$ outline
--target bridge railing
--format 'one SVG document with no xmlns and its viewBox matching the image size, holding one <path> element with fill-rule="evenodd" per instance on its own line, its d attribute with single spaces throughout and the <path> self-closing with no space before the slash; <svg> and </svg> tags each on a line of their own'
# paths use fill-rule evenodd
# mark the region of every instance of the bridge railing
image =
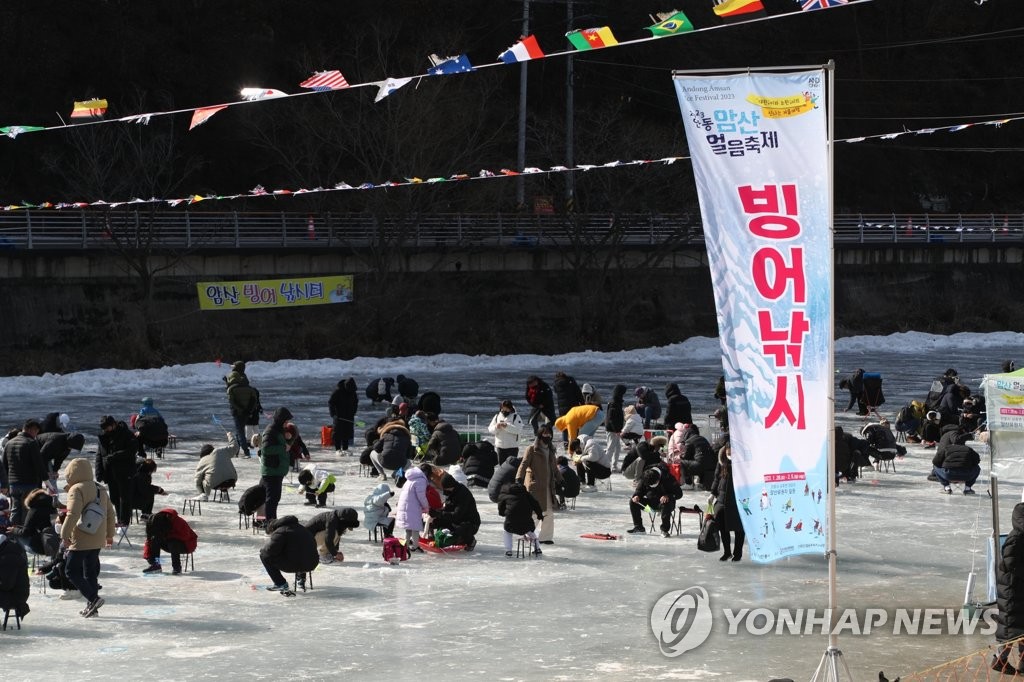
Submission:
<svg viewBox="0 0 1024 682">
<path fill-rule="evenodd" d="M 683 244 L 702 245 L 705 239 L 698 214 L 581 214 L 577 215 L 481 213 L 407 215 L 386 219 L 369 214 L 313 214 L 297 212 L 169 211 L 148 213 L 128 210 L 34 211 L 0 212 L 0 249 L 57 250 L 106 250 L 117 248 L 187 249 L 362 248 L 378 245 L 413 248 L 488 246 L 518 248 L 538 246 L 590 245 L 655 246 Z M 834 239 L 837 245 L 940 245 L 979 243 L 1024 244 L 1024 215 L 996 214 L 836 214 L 834 221 Z"/>
</svg>

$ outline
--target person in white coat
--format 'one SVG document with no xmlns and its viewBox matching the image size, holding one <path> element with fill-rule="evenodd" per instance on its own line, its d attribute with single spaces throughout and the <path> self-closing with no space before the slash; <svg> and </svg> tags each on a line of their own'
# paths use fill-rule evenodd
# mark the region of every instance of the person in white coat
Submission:
<svg viewBox="0 0 1024 682">
<path fill-rule="evenodd" d="M 624 424 L 621 433 L 621 438 L 629 444 L 634 445 L 640 440 L 644 440 L 644 434 L 643 421 L 641 417 L 637 412 L 635 406 L 630 405 L 624 408 Z"/>
<path fill-rule="evenodd" d="M 488 427 L 488 432 L 494 436 L 499 465 L 504 462 L 507 458 L 518 455 L 519 439 L 523 434 L 525 426 L 522 420 L 516 411 L 511 401 L 506 399 L 501 402 L 499 412 L 494 415 Z"/>
<path fill-rule="evenodd" d="M 198 499 L 207 501 L 212 491 L 221 485 L 229 481 L 237 481 L 237 474 L 232 459 L 238 455 L 240 449 L 233 433 L 227 432 L 227 444 L 215 448 L 209 444 L 203 445 L 200 451 L 200 459 L 196 466 L 195 479 L 195 485 L 199 492 Z"/>
<path fill-rule="evenodd" d="M 581 481 L 586 481 L 586 485 L 582 490 L 586 492 L 592 492 L 596 491 L 595 481 L 609 478 L 611 474 L 610 463 L 610 456 L 602 445 L 591 436 L 581 434 L 571 445 L 578 475 Z"/>
</svg>

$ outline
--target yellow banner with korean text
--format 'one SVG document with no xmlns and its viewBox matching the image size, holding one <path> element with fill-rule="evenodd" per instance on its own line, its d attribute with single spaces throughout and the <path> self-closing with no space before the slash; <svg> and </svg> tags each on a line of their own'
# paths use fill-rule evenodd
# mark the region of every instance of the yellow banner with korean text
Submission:
<svg viewBox="0 0 1024 682">
<path fill-rule="evenodd" d="M 230 281 L 197 283 L 197 291 L 201 310 L 227 310 L 276 308 L 351 302 L 353 298 L 353 275 L 331 275 L 319 277 Z"/>
</svg>

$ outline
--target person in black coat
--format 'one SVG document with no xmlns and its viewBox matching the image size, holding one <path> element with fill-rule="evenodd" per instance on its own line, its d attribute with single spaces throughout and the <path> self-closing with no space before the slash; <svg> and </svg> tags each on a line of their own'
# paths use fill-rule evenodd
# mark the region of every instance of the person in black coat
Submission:
<svg viewBox="0 0 1024 682">
<path fill-rule="evenodd" d="M 146 459 L 138 463 L 136 474 L 134 478 L 133 507 L 139 510 L 141 520 L 145 521 L 152 513 L 156 495 L 168 495 L 163 488 L 152 483 L 153 475 L 158 467 L 154 459 Z"/>
<path fill-rule="evenodd" d="M 45 415 L 40 425 L 40 429 L 39 434 L 64 432 L 60 422 L 60 412 L 50 412 Z"/>
<path fill-rule="evenodd" d="M 646 469 L 642 478 L 635 486 L 633 495 L 630 499 L 630 512 L 634 527 L 627 532 L 633 534 L 646 533 L 641 514 L 646 507 L 660 512 L 661 520 L 660 526 L 663 537 L 668 538 L 676 503 L 682 496 L 682 491 L 676 479 L 662 463 Z"/>
<path fill-rule="evenodd" d="M 36 439 L 40 429 L 39 423 L 34 418 L 24 422 L 23 428 L 6 442 L 0 461 L 0 489 L 8 489 L 11 506 L 10 525 L 21 525 L 25 511 L 23 502 L 25 496 L 33 490 L 42 486 L 44 481 L 48 481 L 49 477 L 40 444 Z"/>
<path fill-rule="evenodd" d="M 992 668 L 1008 675 L 1016 675 L 1023 666 L 1019 659 L 1016 667 L 1008 661 L 1013 645 L 1008 642 L 1024 636 L 1024 502 L 1015 505 L 1011 517 L 1012 528 L 1002 547 L 997 574 L 997 612 L 995 616 L 997 641 L 1006 643 L 997 653 L 992 663 Z M 1017 643 L 1019 655 L 1024 655 L 1024 640 Z"/>
<path fill-rule="evenodd" d="M 340 539 L 346 532 L 359 526 L 358 512 L 352 508 L 344 507 L 320 513 L 307 520 L 303 525 L 314 537 L 319 555 L 319 562 L 325 564 L 344 561 L 344 554 L 339 550 Z"/>
<path fill-rule="evenodd" d="M 932 461 L 933 467 L 933 473 L 943 486 L 943 492 L 948 494 L 952 492 L 950 485 L 951 481 L 964 481 L 964 495 L 974 494 L 972 486 L 980 475 L 980 457 L 976 451 L 965 445 L 954 443 L 948 444 L 943 451 L 937 451 Z"/>
<path fill-rule="evenodd" d="M 745 534 L 735 497 L 731 460 L 731 448 L 723 448 L 719 458 L 719 464 L 712 487 L 715 496 L 714 515 L 717 522 L 723 551 L 720 561 L 728 560 L 737 561 L 742 560 L 742 549 L 745 538 Z M 730 531 L 735 535 L 735 545 L 730 544 Z"/>
<path fill-rule="evenodd" d="M 710 444 L 699 432 L 696 426 L 691 424 L 684 439 L 684 452 L 680 467 L 686 481 L 698 483 L 705 490 L 711 490 L 715 472 L 718 463 Z"/>
<path fill-rule="evenodd" d="M 417 410 L 429 413 L 439 414 L 442 412 L 441 407 L 441 399 L 439 394 L 433 391 L 425 391 L 419 398 L 417 402 Z"/>
<path fill-rule="evenodd" d="M 613 389 L 611 399 L 608 403 L 605 410 L 606 450 L 610 458 L 610 466 L 613 471 L 618 469 L 620 455 L 622 451 L 621 432 L 624 425 L 624 396 L 627 390 L 627 386 L 623 384 L 616 384 Z"/>
<path fill-rule="evenodd" d="M 313 534 L 302 525 L 294 515 L 289 515 L 272 520 L 268 527 L 269 537 L 260 550 L 260 559 L 268 575 L 274 584 L 266 588 L 292 597 L 290 586 L 283 576 L 282 572 L 296 573 L 297 586 L 305 590 L 305 573 L 314 570 L 319 562 L 316 541 Z"/>
<path fill-rule="evenodd" d="M 623 461 L 622 474 L 631 480 L 636 481 L 640 480 L 644 471 L 662 461 L 660 449 L 666 444 L 667 440 L 664 436 L 655 436 L 650 442 L 641 440 L 630 449 Z"/>
<path fill-rule="evenodd" d="M 582 391 L 574 378 L 562 371 L 555 372 L 552 388 L 555 398 L 557 409 L 557 414 L 560 416 L 567 414 L 572 407 L 584 404 Z M 562 431 L 562 438 L 563 442 L 568 443 L 568 431 Z"/>
<path fill-rule="evenodd" d="M 432 527 L 436 530 L 448 529 L 453 537 L 453 544 L 465 545 L 465 551 L 472 551 L 477 543 L 475 536 L 479 531 L 481 521 L 474 496 L 468 488 L 457 481 L 449 474 L 445 473 L 441 479 L 441 487 L 445 497 L 444 506 L 439 510 L 430 509 L 429 513 L 432 519 Z"/>
<path fill-rule="evenodd" d="M 40 433 L 36 438 L 40 445 L 41 452 L 49 473 L 50 480 L 55 480 L 62 464 L 72 450 L 81 451 L 85 443 L 85 435 L 77 433 L 60 432 L 54 432 Z"/>
<path fill-rule="evenodd" d="M 54 499 L 45 489 L 39 488 L 30 492 L 24 499 L 24 504 L 26 511 L 23 524 L 20 529 L 12 529 L 9 533 L 9 537 L 18 539 L 31 550 L 34 554 L 47 556 L 50 561 L 55 560 L 59 550 L 60 538 L 53 526 L 53 518 L 57 513 L 57 509 L 54 503 Z"/>
<path fill-rule="evenodd" d="M 141 444 L 125 422 L 116 420 L 111 416 L 106 416 L 101 419 L 100 425 L 99 446 L 96 457 L 95 476 L 97 481 L 107 483 L 111 502 L 116 510 L 117 524 L 122 527 L 126 527 L 130 524 L 132 516 L 134 484 L 132 480 L 136 472 L 136 457 L 141 451 Z"/>
<path fill-rule="evenodd" d="M 836 482 L 838 486 L 840 479 L 845 479 L 851 483 L 855 483 L 859 470 L 854 461 L 849 441 L 846 434 L 841 426 L 834 426 L 835 438 L 835 448 L 834 453 Z"/>
<path fill-rule="evenodd" d="M 350 377 L 339 382 L 329 398 L 328 405 L 333 422 L 332 440 L 336 452 L 346 452 L 354 440 L 354 427 L 355 415 L 358 409 L 358 401 L 357 386 L 354 378 Z"/>
<path fill-rule="evenodd" d="M 456 463 L 460 458 L 462 447 L 460 438 L 458 433 L 450 423 L 440 420 L 436 414 L 427 413 L 427 424 L 431 431 L 431 435 L 427 445 L 426 454 L 426 459 L 438 466 L 449 466 Z"/>
<path fill-rule="evenodd" d="M 848 411 L 852 408 L 854 404 L 858 404 L 858 415 L 864 416 L 868 414 L 868 405 L 864 392 L 863 379 L 864 371 L 862 368 L 858 368 L 849 376 L 841 380 L 839 384 L 839 388 L 848 390 L 850 394 L 850 399 L 844 411 Z"/>
<path fill-rule="evenodd" d="M 419 393 L 419 387 L 418 382 L 409 377 L 399 374 L 396 378 L 396 385 L 398 394 L 404 398 L 404 402 L 411 404 L 417 397 Z"/>
<path fill-rule="evenodd" d="M 556 486 L 556 494 L 558 498 L 559 508 L 564 510 L 566 507 L 566 499 L 572 499 L 579 496 L 581 489 L 581 481 L 574 467 L 570 466 L 567 456 L 560 456 L 556 459 L 561 476 L 561 480 Z"/>
<path fill-rule="evenodd" d="M 940 422 L 943 426 L 951 424 L 959 424 L 961 410 L 964 400 L 969 394 L 969 389 L 965 386 L 957 384 L 949 386 L 943 394 L 938 404 L 937 409 L 940 415 Z"/>
<path fill-rule="evenodd" d="M 394 384 L 394 379 L 386 376 L 381 378 L 373 379 L 367 386 L 365 390 L 365 395 L 375 404 L 381 402 L 391 402 L 393 398 L 391 393 L 391 389 Z"/>
<path fill-rule="evenodd" d="M 370 458 L 382 480 L 386 479 L 388 473 L 409 466 L 412 452 L 411 436 L 405 422 L 399 418 L 385 424 L 380 430 L 381 437 L 374 445 Z"/>
<path fill-rule="evenodd" d="M 503 531 L 503 539 L 506 557 L 513 557 L 512 542 L 513 535 L 525 536 L 532 541 L 534 555 L 541 555 L 542 553 L 535 531 L 534 517 L 541 521 L 545 518 L 543 511 L 535 497 L 529 493 L 523 484 L 514 481 L 502 487 L 497 501 L 499 515 L 504 516 Z"/>
<path fill-rule="evenodd" d="M 505 460 L 498 468 L 488 483 L 488 497 L 491 502 L 498 503 L 502 493 L 502 487 L 512 482 L 516 479 L 516 474 L 521 463 L 521 458 L 518 456 L 514 456 Z"/>
<path fill-rule="evenodd" d="M 462 468 L 468 480 L 467 485 L 471 486 L 487 487 L 494 474 L 495 469 L 498 465 L 497 453 L 493 445 L 488 441 L 482 441 L 478 443 L 467 443 L 462 450 Z"/>
<path fill-rule="evenodd" d="M 24 618 L 30 611 L 28 600 L 30 592 L 30 584 L 28 576 L 28 562 L 26 552 L 19 542 L 0 533 L 0 612 L 6 612 L 9 608 L 20 618 Z"/>
<path fill-rule="evenodd" d="M 533 429 L 535 437 L 543 424 L 553 424 L 556 418 L 553 393 L 549 385 L 541 379 L 535 375 L 530 375 L 527 380 L 525 399 L 532 409 L 527 421 Z"/>
<path fill-rule="evenodd" d="M 663 422 L 667 425 L 673 425 L 677 423 L 690 424 L 693 422 L 691 404 L 687 397 L 683 395 L 677 383 L 667 383 L 665 391 L 665 395 L 667 404 Z"/>
</svg>

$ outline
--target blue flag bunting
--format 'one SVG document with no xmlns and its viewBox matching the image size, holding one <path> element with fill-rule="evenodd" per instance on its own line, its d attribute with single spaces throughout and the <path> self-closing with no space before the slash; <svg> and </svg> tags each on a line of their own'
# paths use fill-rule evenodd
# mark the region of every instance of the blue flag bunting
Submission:
<svg viewBox="0 0 1024 682">
<path fill-rule="evenodd" d="M 466 55 L 463 54 L 458 56 L 446 58 L 436 63 L 433 67 L 428 70 L 428 75 L 447 75 L 475 71 L 475 67 L 473 67 Z"/>
</svg>

